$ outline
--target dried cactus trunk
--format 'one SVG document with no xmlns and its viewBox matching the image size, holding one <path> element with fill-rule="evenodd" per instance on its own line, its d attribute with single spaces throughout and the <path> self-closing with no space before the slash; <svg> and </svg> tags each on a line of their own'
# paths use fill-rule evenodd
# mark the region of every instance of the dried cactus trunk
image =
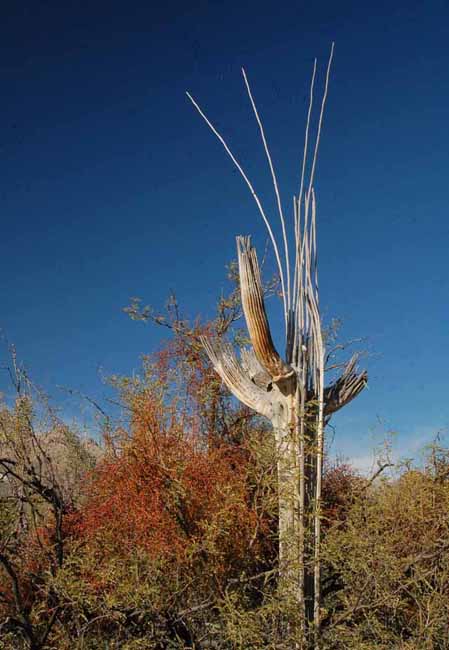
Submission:
<svg viewBox="0 0 449 650">
<path fill-rule="evenodd" d="M 205 348 L 216 370 L 229 388 L 238 399 L 269 419 L 272 423 L 276 446 L 279 514 L 279 590 L 287 597 L 297 602 L 298 610 L 302 615 L 301 632 L 311 647 L 318 648 L 318 635 L 320 620 L 320 523 L 321 489 L 324 419 L 353 399 L 366 386 L 367 374 L 355 372 L 356 356 L 350 360 L 340 378 L 330 386 L 324 389 L 324 348 L 318 309 L 316 288 L 312 284 L 310 271 L 314 258 L 309 240 L 308 268 L 302 281 L 297 313 L 303 326 L 296 338 L 296 367 L 283 361 L 273 344 L 265 309 L 257 256 L 248 238 L 238 238 L 239 269 L 243 308 L 253 348 L 242 352 L 241 363 L 237 358 L 231 345 L 218 341 L 202 340 Z"/>
<path fill-rule="evenodd" d="M 325 352 L 318 297 L 316 221 L 316 206 L 313 182 L 333 51 L 333 44 L 328 66 L 309 178 L 307 188 L 305 181 L 309 130 L 316 66 L 315 61 L 312 79 L 299 196 L 294 198 L 294 242 L 295 258 L 293 279 L 290 275 L 289 249 L 279 189 L 263 127 L 244 71 L 244 80 L 259 129 L 272 176 L 283 234 L 285 257 L 283 264 L 271 225 L 248 177 L 222 137 L 192 97 L 188 94 L 193 104 L 222 144 L 253 195 L 272 242 L 281 282 L 286 331 L 286 361 L 282 359 L 274 346 L 264 305 L 263 290 L 256 252 L 251 246 L 249 237 L 237 237 L 237 245 L 242 305 L 253 349 L 242 351 L 241 363 L 231 346 L 218 341 L 202 340 L 214 367 L 233 394 L 244 403 L 269 419 L 272 423 L 276 445 L 279 507 L 279 588 L 287 597 L 296 599 L 301 620 L 296 648 L 319 648 L 320 609 L 320 580 L 321 492 L 324 427 L 330 416 L 358 395 L 367 383 L 367 375 L 356 371 L 356 356 L 350 360 L 340 378 L 328 387 L 324 386 Z"/>
<path fill-rule="evenodd" d="M 273 389 L 275 393 L 273 407 L 273 414 L 272 421 L 276 450 L 278 493 L 278 508 L 279 562 L 280 588 L 281 592 L 287 592 L 301 604 L 300 586 L 302 582 L 302 569 L 299 552 L 299 529 L 300 525 L 299 512 L 299 468 L 297 452 L 297 439 L 296 412 L 294 399 L 295 391 L 295 381 L 290 379 L 283 382 L 282 386 L 277 386 Z"/>
</svg>

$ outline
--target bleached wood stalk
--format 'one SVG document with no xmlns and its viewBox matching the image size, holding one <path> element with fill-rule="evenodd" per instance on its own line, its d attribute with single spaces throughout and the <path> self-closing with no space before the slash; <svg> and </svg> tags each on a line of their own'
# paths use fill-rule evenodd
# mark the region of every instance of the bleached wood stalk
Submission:
<svg viewBox="0 0 449 650">
<path fill-rule="evenodd" d="M 337 380 L 325 388 L 325 345 L 319 306 L 316 224 L 316 200 L 313 183 L 333 52 L 332 44 L 309 175 L 306 183 L 307 160 L 316 68 L 315 60 L 312 78 L 299 192 L 293 201 L 293 238 L 295 254 L 292 279 L 286 226 L 277 179 L 265 134 L 247 77 L 243 70 L 245 84 L 260 131 L 272 178 L 282 229 L 284 244 L 284 260 L 282 260 L 274 233 L 259 198 L 245 173 L 223 138 L 190 95 L 190 99 L 225 148 L 250 190 L 269 232 L 280 274 L 286 325 L 286 359 L 282 358 L 274 346 L 264 303 L 263 287 L 256 253 L 248 237 L 237 237 L 237 247 L 242 305 L 252 347 L 241 351 L 240 362 L 231 345 L 203 338 L 204 346 L 215 369 L 232 393 L 246 405 L 271 420 L 276 446 L 279 514 L 279 589 L 285 596 L 296 599 L 301 625 L 289 629 L 298 631 L 295 648 L 319 648 L 321 595 L 320 582 L 321 508 L 322 473 L 325 426 L 332 414 L 347 404 L 358 395 L 367 383 L 367 373 L 356 371 L 357 356 L 352 357 Z"/>
</svg>

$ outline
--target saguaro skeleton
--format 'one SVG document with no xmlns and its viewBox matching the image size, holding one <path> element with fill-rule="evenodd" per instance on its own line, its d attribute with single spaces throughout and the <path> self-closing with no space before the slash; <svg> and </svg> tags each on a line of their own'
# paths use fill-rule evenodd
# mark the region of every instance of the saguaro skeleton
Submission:
<svg viewBox="0 0 449 650">
<path fill-rule="evenodd" d="M 293 199 L 294 264 L 292 270 L 286 225 L 276 176 L 264 131 L 244 69 L 243 77 L 260 132 L 272 178 L 282 230 L 284 250 L 281 254 L 269 220 L 251 183 L 225 141 L 192 97 L 188 97 L 223 145 L 251 191 L 269 233 L 276 257 L 282 290 L 286 337 L 285 359 L 281 358 L 274 346 L 265 309 L 262 284 L 256 252 L 248 237 L 237 237 L 237 247 L 242 305 L 252 347 L 241 351 L 240 360 L 231 344 L 203 339 L 204 346 L 215 369 L 232 393 L 243 403 L 271 420 L 276 440 L 279 503 L 279 565 L 281 593 L 296 600 L 300 611 L 303 632 L 316 646 L 320 624 L 320 510 L 324 429 L 331 415 L 359 394 L 367 383 L 367 374 L 356 370 L 357 356 L 353 356 L 344 368 L 341 377 L 325 387 L 325 370 L 326 354 L 320 315 L 317 267 L 316 204 L 313 182 L 333 50 L 332 44 L 311 162 L 308 166 L 309 134 L 313 106 L 316 60 L 313 69 L 299 192 Z"/>
</svg>

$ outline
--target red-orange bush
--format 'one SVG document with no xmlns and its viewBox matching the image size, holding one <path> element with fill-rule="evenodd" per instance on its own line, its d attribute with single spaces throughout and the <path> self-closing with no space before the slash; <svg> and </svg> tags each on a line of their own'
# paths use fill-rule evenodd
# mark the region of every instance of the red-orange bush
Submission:
<svg viewBox="0 0 449 650">
<path fill-rule="evenodd" d="M 91 477 L 87 487 L 89 494 L 83 507 L 77 516 L 77 535 L 86 541 L 100 539 L 102 549 L 108 548 L 114 553 L 125 553 L 141 548 L 152 558 L 173 559 L 181 563 L 197 555 L 212 554 L 216 558 L 216 571 L 222 571 L 243 557 L 249 545 L 253 545 L 257 517 L 249 497 L 247 484 L 248 460 L 244 449 L 225 445 L 206 449 L 198 440 L 181 437 L 178 432 L 144 432 L 138 426 L 134 437 L 127 442 L 120 456 L 104 461 Z"/>
</svg>

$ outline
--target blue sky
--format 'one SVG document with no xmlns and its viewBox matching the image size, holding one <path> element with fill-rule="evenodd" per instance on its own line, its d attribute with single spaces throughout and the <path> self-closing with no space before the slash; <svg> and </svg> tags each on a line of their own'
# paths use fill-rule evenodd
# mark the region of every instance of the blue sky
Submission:
<svg viewBox="0 0 449 650">
<path fill-rule="evenodd" d="M 98 373 L 130 373 L 139 366 L 139 355 L 155 350 L 166 332 L 131 322 L 122 310 L 134 295 L 159 308 L 174 289 L 186 314 L 209 316 L 225 283 L 225 266 L 235 255 L 235 235 L 252 233 L 260 249 L 267 235 L 251 197 L 222 149 L 186 99 L 186 89 L 195 96 L 229 141 L 273 216 L 275 206 L 266 162 L 239 70 L 245 65 L 266 130 L 287 206 L 297 188 L 311 67 L 317 55 L 321 82 L 331 42 L 335 40 L 335 54 L 317 172 L 321 302 L 325 319 L 342 318 L 342 338 L 367 337 L 370 388 L 335 418 L 335 450 L 361 459 L 386 430 L 395 429 L 397 452 L 412 452 L 448 424 L 447 367 L 449 334 L 448 211 L 449 128 L 449 2 L 340 3 L 206 2 L 161 4 L 155 8 L 144 2 L 59 3 L 52 1 L 13 3 L 2 11 L 0 186 L 2 284 L 0 326 L 36 379 L 72 415 L 77 409 L 56 386 L 70 386 L 101 400 L 107 394 Z M 280 320 L 271 308 L 277 342 L 282 339 Z"/>
</svg>

